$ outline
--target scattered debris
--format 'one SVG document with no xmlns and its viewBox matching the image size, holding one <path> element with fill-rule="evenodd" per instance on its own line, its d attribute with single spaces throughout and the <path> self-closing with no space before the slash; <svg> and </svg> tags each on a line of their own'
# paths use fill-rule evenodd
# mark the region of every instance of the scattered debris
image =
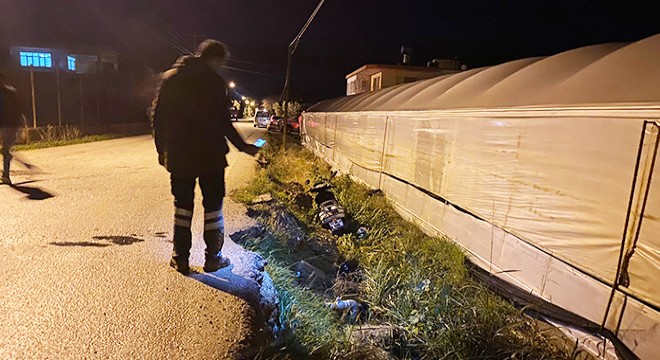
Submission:
<svg viewBox="0 0 660 360">
<path fill-rule="evenodd" d="M 274 200 L 271 194 L 269 193 L 265 193 L 256 197 L 252 202 L 252 204 L 257 204 L 268 203 Z"/>
<path fill-rule="evenodd" d="M 422 281 L 415 287 L 415 291 L 418 292 L 424 292 L 429 291 L 430 281 L 429 279 L 426 279 Z"/>
<path fill-rule="evenodd" d="M 232 240 L 236 243 L 240 245 L 245 244 L 245 241 L 249 239 L 257 239 L 262 237 L 267 231 L 265 227 L 260 224 L 251 227 L 235 232 L 229 235 Z"/>
<path fill-rule="evenodd" d="M 270 163 L 267 159 L 260 155 L 260 156 L 257 157 L 256 161 L 262 169 L 263 168 L 267 168 Z"/>
<path fill-rule="evenodd" d="M 368 231 L 366 227 L 362 226 L 357 230 L 356 234 L 359 239 L 366 239 L 368 236 Z"/>
<path fill-rule="evenodd" d="M 303 260 L 301 260 L 295 265 L 294 269 L 297 278 L 304 281 L 307 285 L 311 286 L 315 284 L 323 284 L 326 282 L 327 278 L 324 272 L 316 267 Z"/>
<path fill-rule="evenodd" d="M 329 302 L 325 305 L 332 309 L 344 311 L 348 311 L 351 320 L 356 320 L 358 316 L 363 310 L 363 306 L 355 300 L 351 299 L 347 300 L 343 300 L 339 297 L 333 302 Z"/>
<path fill-rule="evenodd" d="M 400 337 L 402 332 L 400 329 L 392 325 L 368 325 L 364 326 L 359 326 L 353 329 L 350 336 L 358 343 L 363 344 L 369 344 L 376 345 L 383 348 L 387 348 L 393 345 L 396 339 Z"/>
</svg>

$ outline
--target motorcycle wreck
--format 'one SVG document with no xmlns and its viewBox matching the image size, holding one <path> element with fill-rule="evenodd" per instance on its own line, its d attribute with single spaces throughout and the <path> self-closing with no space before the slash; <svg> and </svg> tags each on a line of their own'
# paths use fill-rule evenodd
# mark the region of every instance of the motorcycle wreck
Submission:
<svg viewBox="0 0 660 360">
<path fill-rule="evenodd" d="M 316 193 L 314 201 L 317 206 L 318 216 L 322 226 L 330 231 L 333 235 L 338 236 L 343 235 L 345 229 L 346 217 L 344 208 L 339 204 L 333 192 L 331 191 L 332 185 L 326 182 L 316 182 L 310 190 L 311 193 Z"/>
</svg>

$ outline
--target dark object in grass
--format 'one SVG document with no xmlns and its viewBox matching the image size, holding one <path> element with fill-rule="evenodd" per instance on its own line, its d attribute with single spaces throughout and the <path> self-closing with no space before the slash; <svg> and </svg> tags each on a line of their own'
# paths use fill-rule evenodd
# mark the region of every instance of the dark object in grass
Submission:
<svg viewBox="0 0 660 360">
<path fill-rule="evenodd" d="M 391 348 L 398 339 L 402 336 L 403 331 L 399 328 L 392 325 L 366 325 L 355 328 L 351 333 L 351 338 L 362 344 L 375 344 L 384 349 Z"/>
<path fill-rule="evenodd" d="M 339 266 L 339 271 L 337 271 L 341 274 L 348 274 L 352 273 L 356 271 L 359 265 L 358 261 L 356 260 L 348 260 L 344 262 Z"/>
<path fill-rule="evenodd" d="M 367 191 L 367 196 L 384 196 L 383 191 L 379 189 L 372 189 Z"/>
<path fill-rule="evenodd" d="M 301 194 L 297 194 L 294 198 L 294 204 L 300 208 L 303 209 L 308 209 L 312 208 L 312 206 L 313 202 L 312 197 L 305 193 L 299 193 Z"/>
<path fill-rule="evenodd" d="M 301 260 L 295 265 L 294 270 L 299 282 L 303 284 L 309 288 L 325 288 L 325 283 L 327 279 L 326 275 L 323 271 L 316 267 L 303 260 Z"/>
</svg>

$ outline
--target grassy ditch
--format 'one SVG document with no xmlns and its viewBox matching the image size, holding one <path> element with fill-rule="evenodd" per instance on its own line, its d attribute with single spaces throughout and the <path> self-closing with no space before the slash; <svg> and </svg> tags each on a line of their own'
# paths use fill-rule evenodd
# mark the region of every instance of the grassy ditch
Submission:
<svg viewBox="0 0 660 360">
<path fill-rule="evenodd" d="M 123 137 L 123 135 L 115 134 L 110 134 L 106 135 L 96 135 L 86 136 L 78 138 L 65 140 L 51 140 L 39 141 L 33 142 L 29 144 L 19 145 L 15 145 L 13 149 L 15 151 L 19 151 L 32 150 L 46 148 L 63 146 L 93 142 L 113 139 Z"/>
<path fill-rule="evenodd" d="M 290 144 L 286 152 L 278 151 L 277 139 L 269 139 L 270 146 L 262 154 L 266 164 L 247 187 L 234 193 L 233 198 L 250 205 L 259 194 L 270 193 L 277 204 L 262 212 L 272 214 L 261 218 L 272 231 L 258 237 L 244 240 L 244 245 L 268 259 L 268 269 L 280 294 L 279 334 L 277 343 L 267 358 L 372 359 L 580 359 L 587 355 L 557 346 L 558 339 L 541 329 L 519 309 L 493 293 L 470 276 L 464 255 L 460 248 L 446 239 L 430 237 L 398 215 L 384 196 L 352 181 L 344 176 L 332 178 L 333 191 L 350 216 L 347 234 L 337 238 L 331 236 L 317 225 L 314 206 L 306 192 L 310 186 L 305 182 L 331 178 L 331 169 L 298 144 Z M 289 213 L 308 236 L 304 241 L 292 242 L 289 234 L 276 224 L 278 215 L 272 212 Z M 339 297 L 357 300 L 364 307 L 357 318 L 328 308 L 325 304 Z M 295 268 L 301 259 L 328 274 L 325 282 L 311 284 L 300 276 Z M 386 336 L 358 336 L 362 328 L 374 326 Z M 347 261 L 357 265 L 358 270 L 342 275 L 336 270 Z M 368 228 L 367 238 L 359 238 L 353 232 L 359 225 Z"/>
</svg>

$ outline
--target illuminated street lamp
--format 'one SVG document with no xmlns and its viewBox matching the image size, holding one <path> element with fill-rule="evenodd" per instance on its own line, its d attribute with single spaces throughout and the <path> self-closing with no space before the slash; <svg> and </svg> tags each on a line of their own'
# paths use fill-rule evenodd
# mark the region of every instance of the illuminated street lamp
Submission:
<svg viewBox="0 0 660 360">
<path fill-rule="evenodd" d="M 229 83 L 229 87 L 232 89 L 234 89 L 236 86 L 235 82 L 231 81 Z"/>
</svg>

